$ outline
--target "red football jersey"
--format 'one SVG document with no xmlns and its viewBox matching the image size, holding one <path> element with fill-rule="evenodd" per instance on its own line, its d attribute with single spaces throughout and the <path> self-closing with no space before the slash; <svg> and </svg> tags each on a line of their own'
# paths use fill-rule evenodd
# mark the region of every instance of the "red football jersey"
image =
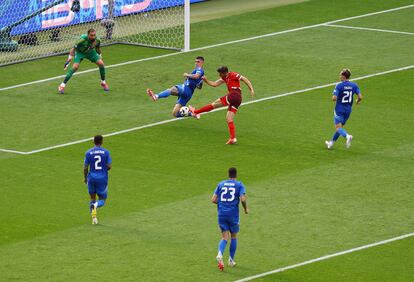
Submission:
<svg viewBox="0 0 414 282">
<path fill-rule="evenodd" d="M 233 72 L 229 72 L 227 76 L 223 79 L 225 82 L 227 86 L 229 92 L 231 92 L 233 90 L 237 90 L 241 91 L 240 84 L 240 80 L 242 77 L 239 73 Z"/>
</svg>

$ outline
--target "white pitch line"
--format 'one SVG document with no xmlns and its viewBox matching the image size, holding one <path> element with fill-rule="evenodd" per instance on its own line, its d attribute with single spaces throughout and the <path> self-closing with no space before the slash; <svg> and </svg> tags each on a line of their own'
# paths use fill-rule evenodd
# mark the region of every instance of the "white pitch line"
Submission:
<svg viewBox="0 0 414 282">
<path fill-rule="evenodd" d="M 338 83 L 336 82 L 326 84 L 322 85 L 303 89 L 289 92 L 272 96 L 262 98 L 246 102 L 241 105 L 242 106 L 279 98 L 320 89 L 335 85 Z M 34 150 L 26 152 L 21 152 L 12 150 L 4 149 L 0 149 L 2 151 L 13 153 L 28 155 L 50 150 L 69 146 L 86 142 L 92 140 L 92 138 L 85 138 L 79 140 L 52 146 Z M 106 137 L 110 136 L 114 136 L 126 133 L 156 126 L 173 122 L 181 120 L 181 119 L 174 118 L 166 120 L 148 124 L 135 127 L 123 130 L 110 133 L 103 135 Z M 404 67 L 376 73 L 362 76 L 352 79 L 354 81 L 362 80 L 369 78 L 406 70 L 413 69 L 414 65 L 410 65 Z M 223 110 L 227 109 L 224 107 L 204 114 L 206 114 Z"/>
<path fill-rule="evenodd" d="M 15 150 L 5 149 L 1 149 L 0 147 L 0 152 L 12 153 L 16 154 L 25 155 L 27 154 L 27 152 L 23 152 Z"/>
<path fill-rule="evenodd" d="M 397 31 L 393 30 L 380 29 L 363 27 L 350 26 L 340 25 L 331 24 L 327 24 L 324 26 L 339 28 L 351 29 L 360 30 L 371 31 L 389 33 L 399 34 L 408 35 L 414 35 L 414 33 L 410 32 Z"/>
<path fill-rule="evenodd" d="M 414 236 L 414 232 L 410 233 L 396 237 L 381 241 L 354 248 L 324 256 L 306 261 L 292 265 L 280 268 L 270 271 L 248 277 L 235 281 L 236 282 L 244 282 L 249 281 L 266 276 L 277 273 L 284 272 L 284 271 L 300 267 L 317 262 L 340 256 L 351 253 L 370 248 L 381 245 L 408 238 Z"/>
<path fill-rule="evenodd" d="M 195 52 L 199 51 L 223 46 L 233 44 L 250 41 L 283 34 L 304 30 L 328 25 L 340 22 L 386 13 L 397 11 L 414 7 L 414 4 L 410 4 L 412 5 L 403 6 L 385 10 L 349 17 L 340 19 L 317 24 L 291 29 L 261 35 L 237 40 L 230 41 L 226 42 L 192 49 L 189 52 Z M 106 66 L 106 68 L 113 68 L 141 62 L 159 59 L 188 53 L 188 52 L 177 52 L 158 56 L 141 59 L 134 60 L 116 64 L 112 65 Z M 65 75 L 62 75 L 53 77 L 29 82 L 10 86 L 1 88 L 0 87 L 0 91 L 3 91 L 12 89 L 41 83 L 63 78 L 65 77 Z M 98 68 L 94 68 L 83 71 L 76 72 L 75 75 L 78 75 L 86 73 L 93 72 L 98 70 Z"/>
</svg>

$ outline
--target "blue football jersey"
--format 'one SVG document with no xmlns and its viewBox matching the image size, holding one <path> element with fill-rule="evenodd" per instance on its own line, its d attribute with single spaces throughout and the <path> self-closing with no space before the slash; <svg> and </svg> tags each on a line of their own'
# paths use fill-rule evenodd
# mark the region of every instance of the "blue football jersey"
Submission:
<svg viewBox="0 0 414 282">
<path fill-rule="evenodd" d="M 218 198 L 217 207 L 218 205 L 218 216 L 239 216 L 239 207 L 240 197 L 246 193 L 244 185 L 240 182 L 235 180 L 225 180 L 220 182 L 217 187 L 214 193 Z"/>
<path fill-rule="evenodd" d="M 360 94 L 360 90 L 357 84 L 353 82 L 348 81 L 344 81 L 337 84 L 334 91 L 333 90 L 333 95 L 337 96 L 337 99 L 335 108 L 335 112 L 338 113 L 351 112 L 353 103 L 353 96 L 356 95 Z"/>
<path fill-rule="evenodd" d="M 185 81 L 185 86 L 188 86 L 192 90 L 194 91 L 196 87 L 202 83 L 203 82 L 202 77 L 204 76 L 204 72 L 203 68 L 196 68 L 190 73 L 193 74 L 198 74 L 201 76 L 197 79 L 193 79 L 187 78 Z"/>
<path fill-rule="evenodd" d="M 94 147 L 86 152 L 85 156 L 84 165 L 90 167 L 88 177 L 88 181 L 91 180 L 103 182 L 108 182 L 108 165 L 112 164 L 112 160 L 110 156 L 110 152 L 102 147 Z"/>
</svg>

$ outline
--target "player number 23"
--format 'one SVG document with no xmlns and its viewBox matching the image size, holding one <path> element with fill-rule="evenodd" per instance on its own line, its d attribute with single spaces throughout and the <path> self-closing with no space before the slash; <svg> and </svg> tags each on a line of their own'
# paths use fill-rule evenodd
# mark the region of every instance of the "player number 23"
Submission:
<svg viewBox="0 0 414 282">
<path fill-rule="evenodd" d="M 352 91 L 343 91 L 344 95 L 342 98 L 342 103 L 351 103 L 352 101 Z"/>
<path fill-rule="evenodd" d="M 94 155 L 95 163 L 95 170 L 101 170 L 102 168 L 101 163 L 102 159 L 101 161 L 101 157 L 100 155 L 96 155 L 95 157 Z"/>
<path fill-rule="evenodd" d="M 235 193 L 236 189 L 232 187 L 223 187 L 221 195 L 221 201 L 224 202 L 228 201 L 229 202 L 233 201 L 235 198 Z M 230 194 L 230 198 L 224 198 L 225 195 L 229 194 Z"/>
</svg>

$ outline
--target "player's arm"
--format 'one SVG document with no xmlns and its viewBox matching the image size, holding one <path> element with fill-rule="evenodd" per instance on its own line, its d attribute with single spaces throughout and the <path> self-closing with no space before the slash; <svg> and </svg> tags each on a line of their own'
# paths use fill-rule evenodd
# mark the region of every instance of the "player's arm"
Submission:
<svg viewBox="0 0 414 282">
<path fill-rule="evenodd" d="M 204 82 L 208 84 L 208 85 L 213 87 L 217 87 L 223 84 L 224 83 L 225 83 L 223 79 L 218 79 L 220 80 L 214 81 L 214 82 L 208 79 L 207 77 L 203 76 L 203 78 L 202 78 Z"/>
<path fill-rule="evenodd" d="M 90 160 L 89 159 L 88 153 L 86 153 L 84 161 L 84 167 L 83 171 L 84 175 L 84 183 L 87 184 L 87 178 L 89 171 Z"/>
<path fill-rule="evenodd" d="M 72 47 L 69 52 L 68 58 L 67 59 L 64 65 L 64 70 L 68 69 L 67 68 L 71 62 L 75 54 L 75 47 Z"/>
<path fill-rule="evenodd" d="M 252 85 L 252 84 L 249 79 L 243 76 L 241 76 L 240 80 L 247 85 L 250 91 L 252 98 L 255 95 L 253 86 Z"/>
<path fill-rule="evenodd" d="M 100 55 L 102 56 L 102 52 L 101 47 L 99 44 L 96 48 L 96 52 Z"/>
<path fill-rule="evenodd" d="M 110 154 L 108 151 L 108 156 L 107 165 L 106 163 L 107 169 L 108 171 L 112 169 L 112 159 Z"/>
<path fill-rule="evenodd" d="M 192 74 L 185 73 L 183 74 L 185 78 L 194 79 L 198 79 L 202 76 L 201 75 L 200 73 Z"/>
<path fill-rule="evenodd" d="M 244 194 L 240 196 L 240 200 L 244 210 L 245 215 L 246 214 L 250 213 L 249 212 L 247 205 L 247 199 L 245 194 Z"/>
<path fill-rule="evenodd" d="M 356 104 L 360 104 L 363 98 L 361 93 L 358 93 L 357 95 L 357 99 Z"/>
<path fill-rule="evenodd" d="M 211 201 L 213 204 L 217 204 L 218 200 L 218 195 L 214 194 L 211 199 Z"/>
<path fill-rule="evenodd" d="M 84 183 L 87 184 L 87 178 L 89 170 L 88 169 L 89 166 L 88 165 L 84 165 L 84 171 L 83 169 L 84 175 Z"/>
<path fill-rule="evenodd" d="M 335 102 L 337 101 L 338 95 L 340 92 L 339 86 L 337 84 L 332 94 L 332 101 Z"/>
</svg>

